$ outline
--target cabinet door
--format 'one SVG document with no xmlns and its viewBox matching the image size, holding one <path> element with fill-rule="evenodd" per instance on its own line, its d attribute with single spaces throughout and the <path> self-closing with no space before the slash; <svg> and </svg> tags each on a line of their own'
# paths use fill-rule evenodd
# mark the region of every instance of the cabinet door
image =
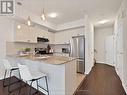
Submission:
<svg viewBox="0 0 127 95">
<path fill-rule="evenodd" d="M 60 33 L 55 33 L 55 44 L 66 44 L 66 33 L 64 32 L 58 32 Z"/>
<path fill-rule="evenodd" d="M 29 27 L 29 33 L 27 34 L 29 39 L 29 42 L 32 43 L 37 43 L 37 38 L 36 34 L 37 32 L 35 27 Z"/>
<path fill-rule="evenodd" d="M 85 35 L 85 29 L 83 28 L 78 28 L 80 29 L 75 29 L 72 31 L 70 31 L 70 33 L 71 37 L 76 36 Z"/>
<path fill-rule="evenodd" d="M 50 44 L 54 44 L 55 42 L 55 36 L 54 38 L 55 34 L 51 32 L 49 32 L 49 40 Z"/>
<path fill-rule="evenodd" d="M 76 36 L 85 35 L 85 31 L 84 28 L 78 28 L 80 29 L 76 29 L 65 31 L 66 33 L 66 42 L 67 44 L 70 43 L 70 38 L 71 40 L 73 36 Z"/>
<path fill-rule="evenodd" d="M 23 24 L 21 25 L 21 29 L 19 29 L 16 27 L 15 37 L 15 41 L 22 42 L 27 42 L 29 40 L 28 37 L 29 30 L 27 26 Z"/>
</svg>

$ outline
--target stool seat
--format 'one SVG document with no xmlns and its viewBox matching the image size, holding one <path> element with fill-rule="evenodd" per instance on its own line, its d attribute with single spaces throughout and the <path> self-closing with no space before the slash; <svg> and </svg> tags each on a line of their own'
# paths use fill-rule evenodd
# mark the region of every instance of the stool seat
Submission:
<svg viewBox="0 0 127 95">
<path fill-rule="evenodd" d="M 32 78 L 35 79 L 42 78 L 46 76 L 47 76 L 47 75 L 43 73 L 38 71 L 39 72 L 31 72 Z"/>
<path fill-rule="evenodd" d="M 19 69 L 21 77 L 22 80 L 27 81 L 25 82 L 31 81 L 30 85 L 31 87 L 34 81 L 37 83 L 37 88 L 39 91 L 39 87 L 40 88 L 46 91 L 48 94 L 49 95 L 48 84 L 47 79 L 47 75 L 39 71 L 37 71 L 31 72 L 33 71 L 30 72 L 29 68 L 25 65 L 18 64 Z M 45 79 L 45 83 L 47 88 L 46 89 L 40 86 L 38 82 L 39 78 L 40 79 L 43 78 Z M 30 88 L 29 95 L 31 95 L 31 90 Z"/>
<path fill-rule="evenodd" d="M 10 78 L 12 75 L 13 71 L 18 71 L 19 72 L 19 68 L 17 67 L 15 67 L 11 66 L 10 62 L 6 59 L 2 59 L 2 62 L 4 66 L 5 70 L 4 78 L 3 83 L 3 87 L 9 86 L 8 87 L 8 92 L 12 93 L 11 92 L 13 91 L 10 91 L 10 86 L 18 82 L 21 82 L 19 81 L 18 81 L 11 83 L 11 78 Z M 7 72 L 9 72 L 9 82 L 6 86 L 5 84 L 5 80 L 7 77 Z M 19 74 L 19 78 L 20 78 L 20 74 Z"/>
</svg>

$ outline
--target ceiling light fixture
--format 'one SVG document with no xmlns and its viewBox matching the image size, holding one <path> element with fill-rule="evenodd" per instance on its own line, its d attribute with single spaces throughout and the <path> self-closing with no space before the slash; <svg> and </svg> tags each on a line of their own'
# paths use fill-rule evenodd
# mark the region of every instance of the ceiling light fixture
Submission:
<svg viewBox="0 0 127 95">
<path fill-rule="evenodd" d="M 57 13 L 52 13 L 48 15 L 48 16 L 52 18 L 56 18 L 57 17 Z"/>
<path fill-rule="evenodd" d="M 21 28 L 21 25 L 17 25 L 17 27 L 20 31 Z"/>
<path fill-rule="evenodd" d="M 41 17 L 44 22 L 46 20 L 45 11 L 43 7 L 43 11 Z"/>
<path fill-rule="evenodd" d="M 28 26 L 31 26 L 31 21 L 30 16 L 28 16 L 27 23 Z"/>
<path fill-rule="evenodd" d="M 109 22 L 111 20 L 104 20 L 97 22 L 100 24 L 104 24 Z"/>
<path fill-rule="evenodd" d="M 46 20 L 45 9 L 45 1 L 44 1 L 42 6 L 43 6 L 42 10 L 43 8 L 42 12 L 41 17 L 44 22 Z"/>
<path fill-rule="evenodd" d="M 22 4 L 21 2 L 17 2 L 17 4 L 19 8 L 19 18 L 20 16 L 20 15 Z M 21 29 L 21 25 L 19 23 L 17 26 L 17 29 L 21 30 L 19 29 Z"/>
</svg>

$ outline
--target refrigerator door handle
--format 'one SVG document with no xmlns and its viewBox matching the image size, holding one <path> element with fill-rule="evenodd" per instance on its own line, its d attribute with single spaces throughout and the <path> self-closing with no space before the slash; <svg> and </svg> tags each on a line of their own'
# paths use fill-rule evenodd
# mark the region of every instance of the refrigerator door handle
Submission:
<svg viewBox="0 0 127 95">
<path fill-rule="evenodd" d="M 72 57 L 72 40 L 70 40 L 70 48 L 69 57 Z"/>
<path fill-rule="evenodd" d="M 77 61 L 84 62 L 84 59 L 77 59 Z"/>
</svg>

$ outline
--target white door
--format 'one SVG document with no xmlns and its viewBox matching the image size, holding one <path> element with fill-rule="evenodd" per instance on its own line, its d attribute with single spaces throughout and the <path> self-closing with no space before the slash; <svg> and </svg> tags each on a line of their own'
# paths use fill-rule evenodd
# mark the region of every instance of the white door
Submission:
<svg viewBox="0 0 127 95">
<path fill-rule="evenodd" d="M 105 60 L 106 64 L 114 66 L 113 62 L 114 64 L 113 60 L 114 58 L 113 57 L 114 51 L 113 53 L 113 48 L 114 48 L 113 44 L 114 40 L 113 42 L 113 36 L 109 36 L 105 38 Z"/>
<path fill-rule="evenodd" d="M 118 28 L 117 34 L 116 37 L 116 67 L 117 73 L 120 77 L 122 81 L 123 78 L 123 56 L 124 58 L 123 49 L 123 30 L 122 23 L 119 23 Z"/>
<path fill-rule="evenodd" d="M 127 14 L 126 16 L 123 20 L 123 47 L 124 55 L 123 53 L 124 58 L 122 59 L 124 59 L 123 66 L 123 72 L 122 77 L 123 75 L 123 80 L 122 80 L 124 85 L 125 91 L 127 87 Z"/>
</svg>

